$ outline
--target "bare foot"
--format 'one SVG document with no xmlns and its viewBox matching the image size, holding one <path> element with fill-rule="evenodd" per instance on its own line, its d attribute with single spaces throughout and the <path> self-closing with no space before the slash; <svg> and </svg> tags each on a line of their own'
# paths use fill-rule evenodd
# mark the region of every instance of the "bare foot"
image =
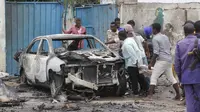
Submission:
<svg viewBox="0 0 200 112">
<path fill-rule="evenodd" d="M 153 99 L 151 95 L 148 95 L 147 97 L 142 100 L 146 101 L 153 101 Z"/>
<path fill-rule="evenodd" d="M 182 102 L 177 105 L 181 106 L 185 106 L 186 105 L 186 101 L 184 100 L 182 101 L 180 101 Z"/>
<path fill-rule="evenodd" d="M 180 101 L 181 97 L 178 95 L 174 97 L 173 100 Z"/>
<path fill-rule="evenodd" d="M 183 96 L 180 100 L 180 101 L 184 101 L 185 99 Z"/>
</svg>

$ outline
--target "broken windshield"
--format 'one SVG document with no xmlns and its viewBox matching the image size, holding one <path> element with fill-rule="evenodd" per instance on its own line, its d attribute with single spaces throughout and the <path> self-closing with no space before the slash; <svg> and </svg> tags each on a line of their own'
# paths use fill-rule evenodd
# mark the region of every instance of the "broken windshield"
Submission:
<svg viewBox="0 0 200 112">
<path fill-rule="evenodd" d="M 53 39 L 52 42 L 54 50 L 56 54 L 58 53 L 62 53 L 68 51 L 84 50 L 89 50 L 93 49 L 104 50 L 106 49 L 100 42 L 93 38 L 88 38 L 84 37 L 86 38 L 82 38 L 66 39 Z"/>
</svg>

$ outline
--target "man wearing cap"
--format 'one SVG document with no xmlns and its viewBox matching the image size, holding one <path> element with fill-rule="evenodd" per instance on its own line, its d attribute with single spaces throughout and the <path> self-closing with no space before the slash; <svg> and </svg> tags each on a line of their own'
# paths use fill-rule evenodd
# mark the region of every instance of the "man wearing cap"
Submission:
<svg viewBox="0 0 200 112">
<path fill-rule="evenodd" d="M 145 27 L 137 32 L 138 33 L 146 40 L 149 39 L 151 39 L 152 31 L 152 27 L 150 26 L 146 26 L 148 27 Z"/>
<path fill-rule="evenodd" d="M 150 54 L 147 40 L 143 39 L 145 38 L 141 36 L 143 35 L 138 34 L 140 33 L 135 32 L 136 37 L 137 39 L 136 40 L 137 44 L 139 40 L 142 44 L 142 47 L 140 43 L 140 45 L 138 45 L 140 49 L 144 50 L 145 52 L 144 56 L 145 55 L 146 55 L 144 59 L 145 61 L 146 59 L 146 65 L 148 63 L 147 60 L 147 58 L 150 58 Z M 130 20 L 126 23 L 130 25 L 131 25 L 134 30 L 135 24 L 134 20 Z"/>
<path fill-rule="evenodd" d="M 125 61 L 125 66 L 129 75 L 130 80 L 131 84 L 132 91 L 134 95 L 139 95 L 138 87 L 138 83 L 140 83 L 143 90 L 142 93 L 143 94 L 147 88 L 147 85 L 145 81 L 145 77 L 144 76 L 139 74 L 138 64 L 138 60 L 141 60 L 140 53 L 141 52 L 138 47 L 136 42 L 135 41 L 133 37 L 133 34 L 130 29 L 133 27 L 131 25 L 128 29 L 128 31 L 120 31 L 119 33 L 119 37 L 123 42 L 123 44 L 121 48 L 122 50 L 123 57 Z M 126 26 L 125 28 L 127 30 Z M 127 26 L 129 25 L 125 25 Z"/>
<path fill-rule="evenodd" d="M 149 59 L 150 61 L 150 59 L 153 55 L 153 51 L 152 40 L 151 35 L 152 37 L 152 27 L 151 26 L 148 26 L 144 27 L 145 28 L 139 30 L 137 33 L 138 34 L 142 36 L 147 42 L 148 46 L 148 51 L 146 48 L 146 54 L 147 52 L 146 56 L 147 55 Z"/>
<path fill-rule="evenodd" d="M 175 70 L 178 76 L 180 81 L 183 86 L 185 91 L 186 99 L 187 112 L 200 112 L 200 63 L 197 63 L 194 69 L 194 70 L 190 68 L 190 66 L 193 62 L 195 60 L 195 56 L 193 55 L 188 55 L 189 52 L 194 51 L 192 50 L 196 47 L 195 46 L 199 49 L 200 47 L 200 43 L 196 36 L 194 34 L 195 29 L 193 24 L 191 23 L 186 23 L 184 26 L 184 32 L 186 37 L 182 40 L 178 42 L 176 46 L 175 61 Z"/>
</svg>

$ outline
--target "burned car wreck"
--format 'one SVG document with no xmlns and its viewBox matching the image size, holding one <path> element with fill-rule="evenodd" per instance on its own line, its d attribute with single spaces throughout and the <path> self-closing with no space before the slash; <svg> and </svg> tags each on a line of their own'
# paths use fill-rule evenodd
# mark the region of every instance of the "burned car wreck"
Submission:
<svg viewBox="0 0 200 112">
<path fill-rule="evenodd" d="M 22 81 L 28 84 L 33 85 L 39 85 L 44 86 L 50 88 L 52 97 L 54 97 L 64 88 L 74 91 L 83 91 L 87 89 L 94 91 L 96 93 L 103 93 L 107 90 L 104 88 L 112 88 L 112 91 L 115 95 L 120 96 L 124 95 L 126 91 L 126 79 L 125 75 L 124 62 L 120 56 L 116 53 L 112 52 L 105 44 L 95 37 L 88 35 L 74 35 L 59 34 L 53 35 L 42 36 L 35 38 L 25 50 L 21 54 L 19 58 L 20 68 L 20 74 Z"/>
</svg>

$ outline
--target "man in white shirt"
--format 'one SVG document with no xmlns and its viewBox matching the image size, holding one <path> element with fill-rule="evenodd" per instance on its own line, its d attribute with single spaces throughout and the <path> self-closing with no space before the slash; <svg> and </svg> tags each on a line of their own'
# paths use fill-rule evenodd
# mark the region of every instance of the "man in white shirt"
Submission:
<svg viewBox="0 0 200 112">
<path fill-rule="evenodd" d="M 149 47 L 148 49 L 148 44 L 144 38 L 138 33 L 137 33 L 134 32 L 135 22 L 133 20 L 129 20 L 127 23 L 127 24 L 132 26 L 132 30 L 134 34 L 135 33 L 135 38 L 134 39 L 136 42 L 142 54 L 141 53 L 142 57 L 142 60 L 144 65 L 148 65 L 147 57 L 150 58 Z"/>
<path fill-rule="evenodd" d="M 138 95 L 139 94 L 138 89 L 138 80 L 140 80 L 143 86 L 144 84 L 145 86 L 145 80 L 143 77 L 141 80 L 139 73 L 138 64 L 138 60 L 140 60 L 140 55 L 137 54 L 140 54 L 140 51 L 134 39 L 129 37 L 128 39 L 126 33 L 127 32 L 121 31 L 119 33 L 119 39 L 123 41 L 124 41 L 122 47 L 121 46 L 123 56 L 125 61 L 125 66 L 128 71 L 128 72 L 130 79 L 130 80 L 132 84 L 131 87 L 132 85 L 132 90 L 134 95 Z"/>
<path fill-rule="evenodd" d="M 138 61 L 139 66 L 142 65 L 148 65 L 146 57 L 144 48 L 143 47 L 143 42 L 145 41 L 140 35 L 136 35 L 134 32 L 133 28 L 130 24 L 125 24 L 127 25 L 124 25 L 126 33 L 127 31 L 127 36 L 130 37 L 132 37 L 134 39 L 139 50 L 140 51 L 139 54 L 136 55 L 140 56 L 139 60 Z"/>
<path fill-rule="evenodd" d="M 148 65 L 147 57 L 145 53 L 145 52 L 143 45 L 144 41 L 145 42 L 144 38 L 140 35 L 136 34 L 136 37 L 134 39 L 137 44 L 140 51 L 141 51 L 142 63 L 144 65 Z"/>
</svg>

